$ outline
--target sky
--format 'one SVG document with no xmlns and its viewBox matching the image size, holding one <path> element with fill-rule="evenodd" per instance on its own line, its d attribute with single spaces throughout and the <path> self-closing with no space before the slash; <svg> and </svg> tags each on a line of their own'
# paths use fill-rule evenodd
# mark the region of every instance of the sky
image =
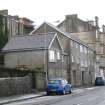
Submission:
<svg viewBox="0 0 105 105">
<path fill-rule="evenodd" d="M 42 23 L 44 21 L 51 22 L 49 23 L 55 24 L 55 21 L 60 21 L 64 20 L 65 16 L 65 15 L 74 14 L 78 14 L 78 17 L 83 20 L 85 21 L 90 20 L 94 20 L 94 17 L 97 16 L 99 17 L 99 24 L 101 28 L 101 25 L 105 24 L 105 16 L 104 12 L 105 8 L 105 0 L 0 0 L 0 10 L 4 9 L 8 9 L 10 15 L 19 15 L 19 17 L 27 17 L 35 22 L 36 25 L 38 25 Z"/>
</svg>

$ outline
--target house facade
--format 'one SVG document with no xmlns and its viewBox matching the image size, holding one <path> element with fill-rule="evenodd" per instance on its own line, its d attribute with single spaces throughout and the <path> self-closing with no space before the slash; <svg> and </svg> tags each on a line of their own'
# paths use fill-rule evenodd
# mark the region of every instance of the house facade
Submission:
<svg viewBox="0 0 105 105">
<path fill-rule="evenodd" d="M 46 84 L 47 81 L 52 78 L 63 77 L 67 78 L 67 69 L 65 65 L 67 64 L 63 63 L 62 65 L 62 54 L 64 55 L 62 52 L 62 50 L 58 37 L 56 33 L 40 33 L 42 34 L 37 34 L 30 36 L 18 36 L 12 37 L 6 45 L 2 50 L 3 54 L 4 53 L 5 65 L 4 63 L 5 68 L 9 68 L 13 69 L 14 68 L 21 69 L 25 70 L 25 69 L 33 71 L 33 72 L 36 71 L 33 76 L 34 76 L 35 80 L 34 79 L 35 88 L 37 89 L 41 89 L 45 88 Z"/>
<path fill-rule="evenodd" d="M 21 22 L 22 17 L 20 20 L 19 16 L 15 15 L 16 16 L 12 16 L 8 14 L 8 10 L 0 10 L 0 50 L 1 52 L 1 50 L 5 45 L 8 41 L 9 39 L 10 41 L 11 37 L 19 35 L 23 35 L 24 33 L 24 35 L 30 32 L 34 29 L 34 25 L 33 27 L 32 22 L 30 19 L 25 20 L 25 24 L 28 20 L 28 25 L 24 24 L 24 20 L 22 21 Z M 0 53 L 0 66 L 3 66 L 4 58 L 3 60 L 3 55 Z"/>
<path fill-rule="evenodd" d="M 105 48 L 104 35 L 104 31 L 101 32 L 99 26 L 99 20 L 97 16 L 96 15 L 94 22 L 93 20 L 91 21 L 84 21 L 78 18 L 77 14 L 72 14 L 74 15 L 67 15 L 65 16 L 65 20 L 60 23 L 57 27 L 60 29 L 65 31 L 66 32 L 70 33 L 75 36 L 80 38 L 83 41 L 89 45 L 87 46 L 91 46 L 90 47 L 95 49 L 96 51 L 96 61 L 97 65 L 96 66 L 96 70 L 95 75 L 98 76 L 104 76 L 104 72 L 105 68 L 104 64 L 105 62 L 105 54 L 104 50 Z"/>
<path fill-rule="evenodd" d="M 62 62 L 64 62 L 66 61 L 67 74 L 67 78 L 69 82 L 71 82 L 72 85 L 75 86 L 89 85 L 93 85 L 95 80 L 95 70 L 96 66 L 95 59 L 95 50 L 90 47 L 85 43 L 78 38 L 71 34 L 67 33 L 56 27 L 51 24 L 50 24 L 46 22 L 45 22 L 42 24 L 37 28 L 30 33 L 30 35 L 38 33 L 39 33 L 56 32 L 60 41 L 62 47 L 63 53 L 64 51 L 65 56 L 62 56 Z M 64 60 L 65 58 L 65 61 Z"/>
</svg>

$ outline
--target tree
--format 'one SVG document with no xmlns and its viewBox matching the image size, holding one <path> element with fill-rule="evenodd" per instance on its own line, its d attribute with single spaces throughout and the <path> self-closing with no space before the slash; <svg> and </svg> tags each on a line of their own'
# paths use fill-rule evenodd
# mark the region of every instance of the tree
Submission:
<svg viewBox="0 0 105 105">
<path fill-rule="evenodd" d="M 0 51 L 2 49 L 7 42 L 8 40 L 8 35 L 7 22 L 7 17 L 4 16 L 0 14 Z"/>
</svg>

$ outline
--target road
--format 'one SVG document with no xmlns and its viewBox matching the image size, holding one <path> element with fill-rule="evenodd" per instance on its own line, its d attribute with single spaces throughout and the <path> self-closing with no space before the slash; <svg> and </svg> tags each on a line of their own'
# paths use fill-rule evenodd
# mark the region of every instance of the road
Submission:
<svg viewBox="0 0 105 105">
<path fill-rule="evenodd" d="M 99 87 L 93 87 L 84 89 L 80 89 L 74 90 L 72 94 L 62 95 L 45 96 L 39 98 L 35 98 L 27 100 L 15 102 L 7 104 L 4 105 L 105 105 L 105 86 L 101 86 Z"/>
</svg>

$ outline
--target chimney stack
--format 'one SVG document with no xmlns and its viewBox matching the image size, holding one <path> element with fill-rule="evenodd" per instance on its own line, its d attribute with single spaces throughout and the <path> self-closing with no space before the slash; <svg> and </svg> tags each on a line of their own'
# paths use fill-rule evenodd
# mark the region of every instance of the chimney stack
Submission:
<svg viewBox="0 0 105 105">
<path fill-rule="evenodd" d="M 73 14 L 69 15 L 66 15 L 66 19 L 71 18 L 77 18 L 77 14 Z"/>
<path fill-rule="evenodd" d="M 99 28 L 99 19 L 96 15 L 95 17 L 95 24 L 96 28 Z"/>
<path fill-rule="evenodd" d="M 0 14 L 4 15 L 8 15 L 8 10 L 6 9 L 2 10 L 0 10 Z"/>
</svg>

